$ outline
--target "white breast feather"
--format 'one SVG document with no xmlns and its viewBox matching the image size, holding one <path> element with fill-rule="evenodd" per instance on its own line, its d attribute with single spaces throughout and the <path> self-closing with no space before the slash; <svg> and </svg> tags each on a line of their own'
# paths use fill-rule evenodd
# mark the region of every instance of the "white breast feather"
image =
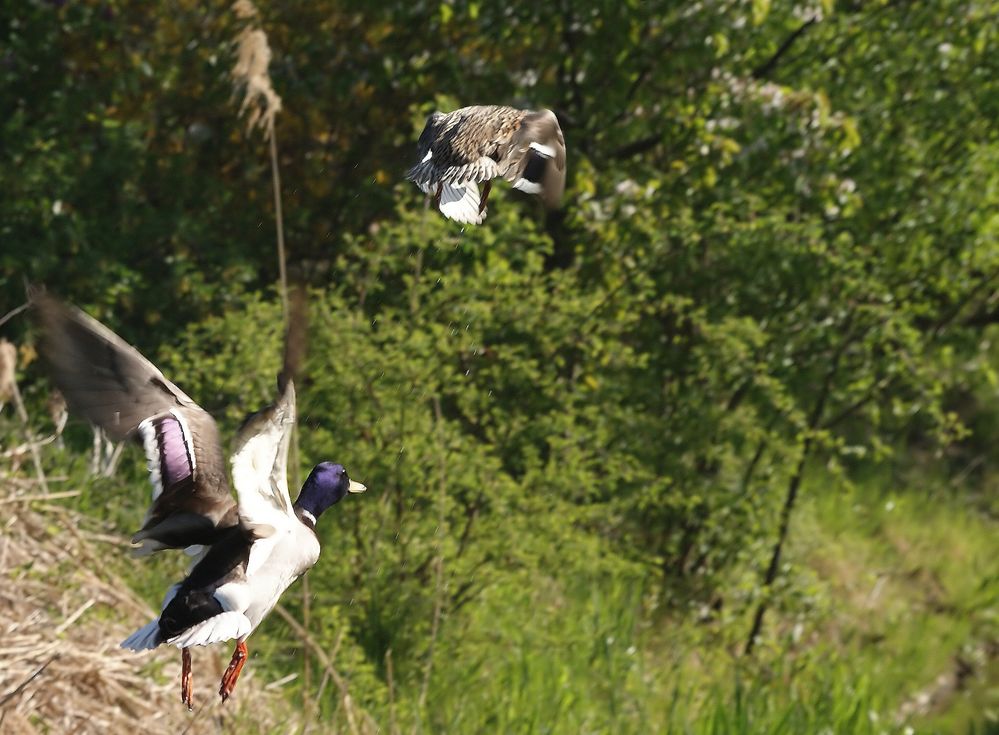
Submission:
<svg viewBox="0 0 999 735">
<path fill-rule="evenodd" d="M 297 525 L 284 529 L 273 537 L 256 541 L 251 549 L 251 561 L 257 546 L 262 545 L 269 550 L 266 556 L 261 555 L 262 561 L 251 570 L 248 565 L 246 581 L 242 583 L 249 596 L 244 611 L 254 627 L 269 613 L 285 590 L 301 575 L 316 563 L 320 552 L 318 541 L 312 532 L 296 520 Z"/>
</svg>

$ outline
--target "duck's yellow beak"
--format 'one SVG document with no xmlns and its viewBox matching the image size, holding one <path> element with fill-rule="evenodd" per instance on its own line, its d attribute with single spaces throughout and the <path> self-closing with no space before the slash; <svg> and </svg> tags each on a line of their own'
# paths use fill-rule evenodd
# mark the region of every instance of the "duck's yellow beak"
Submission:
<svg viewBox="0 0 999 735">
<path fill-rule="evenodd" d="M 351 480 L 349 483 L 348 490 L 349 493 L 362 493 L 366 491 L 367 487 L 360 483 Z"/>
</svg>

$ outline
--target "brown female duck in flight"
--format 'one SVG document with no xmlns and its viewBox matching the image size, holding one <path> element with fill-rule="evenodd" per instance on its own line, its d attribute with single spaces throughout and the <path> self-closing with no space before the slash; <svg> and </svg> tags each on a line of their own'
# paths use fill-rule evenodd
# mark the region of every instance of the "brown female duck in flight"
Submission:
<svg viewBox="0 0 999 735">
<path fill-rule="evenodd" d="M 548 207 L 557 207 L 565 186 L 566 154 L 564 138 L 555 114 L 549 110 L 529 111 L 503 106 L 470 106 L 447 113 L 435 112 L 428 119 L 417 145 L 420 161 L 407 173 L 407 177 L 434 198 L 435 203 L 446 217 L 463 223 L 479 224 L 484 220 L 492 179 L 499 177 L 507 179 L 515 189 L 540 196 Z M 481 198 L 478 185 L 481 181 L 486 183 Z"/>
</svg>

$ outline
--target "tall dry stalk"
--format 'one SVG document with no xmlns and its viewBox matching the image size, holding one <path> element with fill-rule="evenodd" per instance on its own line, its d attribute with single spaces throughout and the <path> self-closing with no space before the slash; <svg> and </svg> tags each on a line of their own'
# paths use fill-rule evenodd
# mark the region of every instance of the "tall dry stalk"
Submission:
<svg viewBox="0 0 999 735">
<path fill-rule="evenodd" d="M 291 313 L 289 303 L 287 276 L 287 263 L 283 222 L 283 212 L 278 149 L 276 138 L 276 116 L 282 109 L 282 100 L 273 87 L 269 72 L 272 53 L 266 32 L 259 26 L 259 12 L 251 0 L 237 0 L 231 7 L 242 25 L 236 40 L 236 62 L 231 75 L 243 96 L 238 115 L 246 115 L 248 134 L 256 128 L 262 129 L 269 144 L 275 215 L 277 252 L 279 269 L 279 289 L 286 331 L 290 328 Z M 290 451 L 291 483 L 297 487 L 301 485 L 297 427 L 292 426 Z M 308 646 L 303 648 L 303 712 L 310 713 L 311 666 Z M 308 581 L 306 577 L 302 583 L 303 628 L 307 634 L 310 629 L 310 595 Z M 310 723 L 307 718 L 304 729 L 308 731 Z"/>
<path fill-rule="evenodd" d="M 258 11 L 251 0 L 237 0 L 232 7 L 235 14 L 243 24 L 236 40 L 237 50 L 232 76 L 238 88 L 243 94 L 238 115 L 247 115 L 247 132 L 252 132 L 254 128 L 262 129 L 269 144 L 272 172 L 281 297 L 286 321 L 288 316 L 286 261 L 278 151 L 276 140 L 276 116 L 282 109 L 281 97 L 274 90 L 269 73 L 269 66 L 272 56 L 267 34 L 259 25 Z"/>
</svg>

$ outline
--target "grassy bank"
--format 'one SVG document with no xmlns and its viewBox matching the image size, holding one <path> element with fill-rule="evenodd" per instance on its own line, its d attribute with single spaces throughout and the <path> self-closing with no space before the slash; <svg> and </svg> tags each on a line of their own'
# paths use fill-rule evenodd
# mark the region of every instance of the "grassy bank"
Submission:
<svg viewBox="0 0 999 735">
<path fill-rule="evenodd" d="M 826 493 L 804 503 L 794 528 L 788 559 L 794 579 L 808 578 L 807 591 L 776 599 L 766 638 L 753 662 L 738 656 L 748 623 L 746 614 L 679 614 L 658 609 L 650 602 L 650 582 L 641 578 L 562 581 L 528 574 L 486 597 L 472 618 L 454 626 L 449 643 L 455 653 L 434 680 L 425 717 L 432 730 L 471 732 L 883 733 L 892 732 L 963 733 L 994 728 L 999 685 L 995 678 L 996 608 L 999 561 L 995 557 L 994 526 L 957 500 L 923 495 L 897 495 L 868 487 L 864 492 Z"/>
</svg>

